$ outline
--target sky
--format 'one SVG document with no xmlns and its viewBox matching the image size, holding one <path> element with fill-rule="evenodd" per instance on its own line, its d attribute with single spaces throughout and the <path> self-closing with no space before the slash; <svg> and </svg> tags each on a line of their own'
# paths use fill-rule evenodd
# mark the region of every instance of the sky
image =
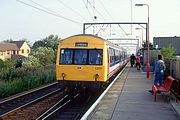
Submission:
<svg viewBox="0 0 180 120">
<path fill-rule="evenodd" d="M 148 11 L 147 6 L 138 7 L 134 5 L 138 3 L 149 4 L 149 10 L 150 39 L 151 43 L 154 37 L 180 36 L 180 30 L 179 32 L 180 24 L 180 17 L 179 13 L 180 9 L 180 0 L 0 0 L 0 13 L 1 17 L 0 24 L 0 43 L 4 40 L 10 39 L 15 40 L 26 39 L 33 43 L 38 40 L 42 39 L 52 34 L 58 35 L 61 39 L 77 34 L 82 34 L 83 30 L 83 23 L 92 22 L 143 22 L 147 23 L 148 17 Z M 101 26 L 89 27 L 86 31 L 86 33 L 93 34 L 93 32 L 106 39 L 109 38 L 140 38 L 141 40 L 142 33 L 140 30 L 136 30 L 137 27 L 142 27 L 138 25 L 133 25 L 132 27 L 129 25 L 115 25 L 111 26 Z M 145 40 L 145 29 L 143 29 L 143 35 Z M 93 17 L 96 16 L 96 19 Z"/>
</svg>

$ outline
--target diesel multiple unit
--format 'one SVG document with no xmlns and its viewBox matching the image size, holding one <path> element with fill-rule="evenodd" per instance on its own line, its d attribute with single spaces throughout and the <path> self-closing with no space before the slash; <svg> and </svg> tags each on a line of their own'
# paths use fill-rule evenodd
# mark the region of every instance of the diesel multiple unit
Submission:
<svg viewBox="0 0 180 120">
<path fill-rule="evenodd" d="M 58 48 L 57 56 L 56 69 L 56 77 L 58 81 L 65 83 L 69 83 L 78 85 L 90 83 L 102 83 L 107 82 L 109 78 L 117 72 L 126 62 L 127 58 L 127 54 L 126 50 L 114 44 L 99 37 L 91 35 L 81 34 L 83 35 L 77 35 L 69 37 L 60 41 Z"/>
</svg>

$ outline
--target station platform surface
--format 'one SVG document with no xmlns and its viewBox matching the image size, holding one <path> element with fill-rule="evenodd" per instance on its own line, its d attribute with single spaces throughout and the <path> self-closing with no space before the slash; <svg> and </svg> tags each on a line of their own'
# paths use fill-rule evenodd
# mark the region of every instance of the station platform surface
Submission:
<svg viewBox="0 0 180 120">
<path fill-rule="evenodd" d="M 155 76 L 151 74 L 149 79 L 146 79 L 146 74 L 141 71 L 136 70 L 136 68 L 127 67 L 124 73 L 123 72 L 124 77 L 123 77 L 121 76 L 118 78 L 116 83 L 114 83 L 117 89 L 117 85 L 118 87 L 119 88 L 114 91 L 113 90 L 113 86 L 101 101 L 97 107 L 88 119 L 91 120 L 180 120 L 179 114 L 178 111 L 180 104 L 180 102 L 178 103 L 172 101 L 172 99 L 170 102 L 169 96 L 166 94 L 162 95 L 162 94 L 157 95 L 157 101 L 155 102 L 153 101 L 153 97 L 149 90 L 151 90 L 153 83 L 154 77 Z M 123 83 L 123 79 L 124 78 L 124 81 Z"/>
</svg>

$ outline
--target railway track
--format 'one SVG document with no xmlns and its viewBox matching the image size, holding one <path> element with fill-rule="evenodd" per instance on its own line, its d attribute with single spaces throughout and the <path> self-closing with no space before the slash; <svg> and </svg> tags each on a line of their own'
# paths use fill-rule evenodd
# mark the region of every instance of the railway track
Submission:
<svg viewBox="0 0 180 120">
<path fill-rule="evenodd" d="M 49 119 L 57 120 L 61 119 L 62 120 L 79 120 L 84 114 L 88 109 L 96 100 L 103 92 L 105 88 L 102 89 L 96 93 L 89 92 L 89 91 L 84 94 L 84 91 L 76 91 L 78 92 L 73 91 L 74 94 L 71 94 L 72 91 L 68 93 L 64 92 L 60 89 L 59 88 L 58 84 L 54 84 L 54 85 L 27 93 L 26 94 L 3 101 L 0 102 L 0 120 L 20 120 L 18 119 L 29 120 L 33 119 L 40 120 L 51 120 Z M 115 77 L 113 75 L 112 79 Z"/>
<path fill-rule="evenodd" d="M 67 97 L 60 101 L 55 105 L 51 108 L 45 112 L 39 117 L 35 120 L 77 120 L 81 119 L 81 118 L 86 112 L 89 108 L 97 99 L 104 91 L 108 85 L 108 83 L 104 88 L 97 92 L 96 93 L 86 92 L 86 94 L 85 96 L 81 90 L 81 93 L 76 93 L 74 96 L 68 97 L 68 94 Z M 116 78 L 116 75 L 111 78 L 112 79 L 111 81 Z"/>
<path fill-rule="evenodd" d="M 24 109 L 27 108 L 34 104 L 38 103 L 38 101 L 45 100 L 49 101 L 45 98 L 55 98 L 57 96 L 62 96 L 62 94 L 63 94 L 59 88 L 57 83 L 54 83 L 47 86 L 31 91 L 24 94 L 19 95 L 5 100 L 0 102 L 0 119 L 8 119 L 8 120 L 13 118 L 14 119 L 18 116 L 22 114 L 26 115 L 24 111 L 29 111 Z"/>
<path fill-rule="evenodd" d="M 41 115 L 41 116 L 36 119 L 37 120 L 53 120 L 51 119 L 56 120 L 76 120 L 81 119 L 79 118 L 83 115 L 81 113 L 83 112 L 85 108 L 88 104 L 89 100 L 89 94 L 88 96 L 84 96 L 84 95 L 80 93 L 76 93 L 75 95 L 70 97 L 69 95 L 66 95 L 66 97 L 58 102 L 52 107 Z"/>
<path fill-rule="evenodd" d="M 52 118 L 52 116 L 56 113 L 56 117 L 59 117 L 59 115 L 63 115 L 67 117 L 64 119 L 68 118 L 72 119 L 76 117 L 79 113 L 84 104 L 82 104 L 82 101 L 84 101 L 84 95 L 80 94 L 81 93 L 76 93 L 72 95 L 72 93 L 67 94 L 67 93 L 58 88 L 55 88 L 56 85 L 55 86 L 53 85 L 54 86 L 49 88 L 51 89 L 52 90 L 47 90 L 50 92 L 45 92 L 44 90 L 47 89 L 47 88 L 40 89 L 40 91 L 44 91 L 44 94 L 43 95 L 39 95 L 40 94 L 38 90 L 36 91 L 30 92 L 23 95 L 6 100 L 2 102 L 1 101 L 0 107 L 2 111 L 1 110 L 0 120 L 24 120 L 39 119 L 39 120 L 43 119 Z M 38 95 L 39 96 L 34 96 L 34 98 L 30 98 L 34 95 L 36 95 L 37 93 Z M 81 103 L 77 104 L 77 101 L 81 101 Z M 67 109 L 71 115 L 69 114 L 68 116 Z M 76 105 L 76 107 L 72 107 L 74 106 L 72 104 Z M 52 89 L 50 88 L 54 88 L 55 89 Z M 57 113 L 55 112 L 58 112 L 58 115 Z M 59 112 L 61 111 L 62 113 Z"/>
</svg>

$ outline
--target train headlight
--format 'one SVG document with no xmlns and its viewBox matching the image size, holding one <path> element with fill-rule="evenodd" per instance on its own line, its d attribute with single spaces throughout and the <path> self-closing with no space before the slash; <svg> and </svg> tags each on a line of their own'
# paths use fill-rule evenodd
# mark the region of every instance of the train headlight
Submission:
<svg viewBox="0 0 180 120">
<path fill-rule="evenodd" d="M 64 81 L 64 79 L 66 75 L 67 74 L 63 73 L 61 75 L 63 79 Z"/>
<path fill-rule="evenodd" d="M 95 74 L 95 80 L 96 82 L 99 77 L 99 75 L 97 74 Z"/>
</svg>

